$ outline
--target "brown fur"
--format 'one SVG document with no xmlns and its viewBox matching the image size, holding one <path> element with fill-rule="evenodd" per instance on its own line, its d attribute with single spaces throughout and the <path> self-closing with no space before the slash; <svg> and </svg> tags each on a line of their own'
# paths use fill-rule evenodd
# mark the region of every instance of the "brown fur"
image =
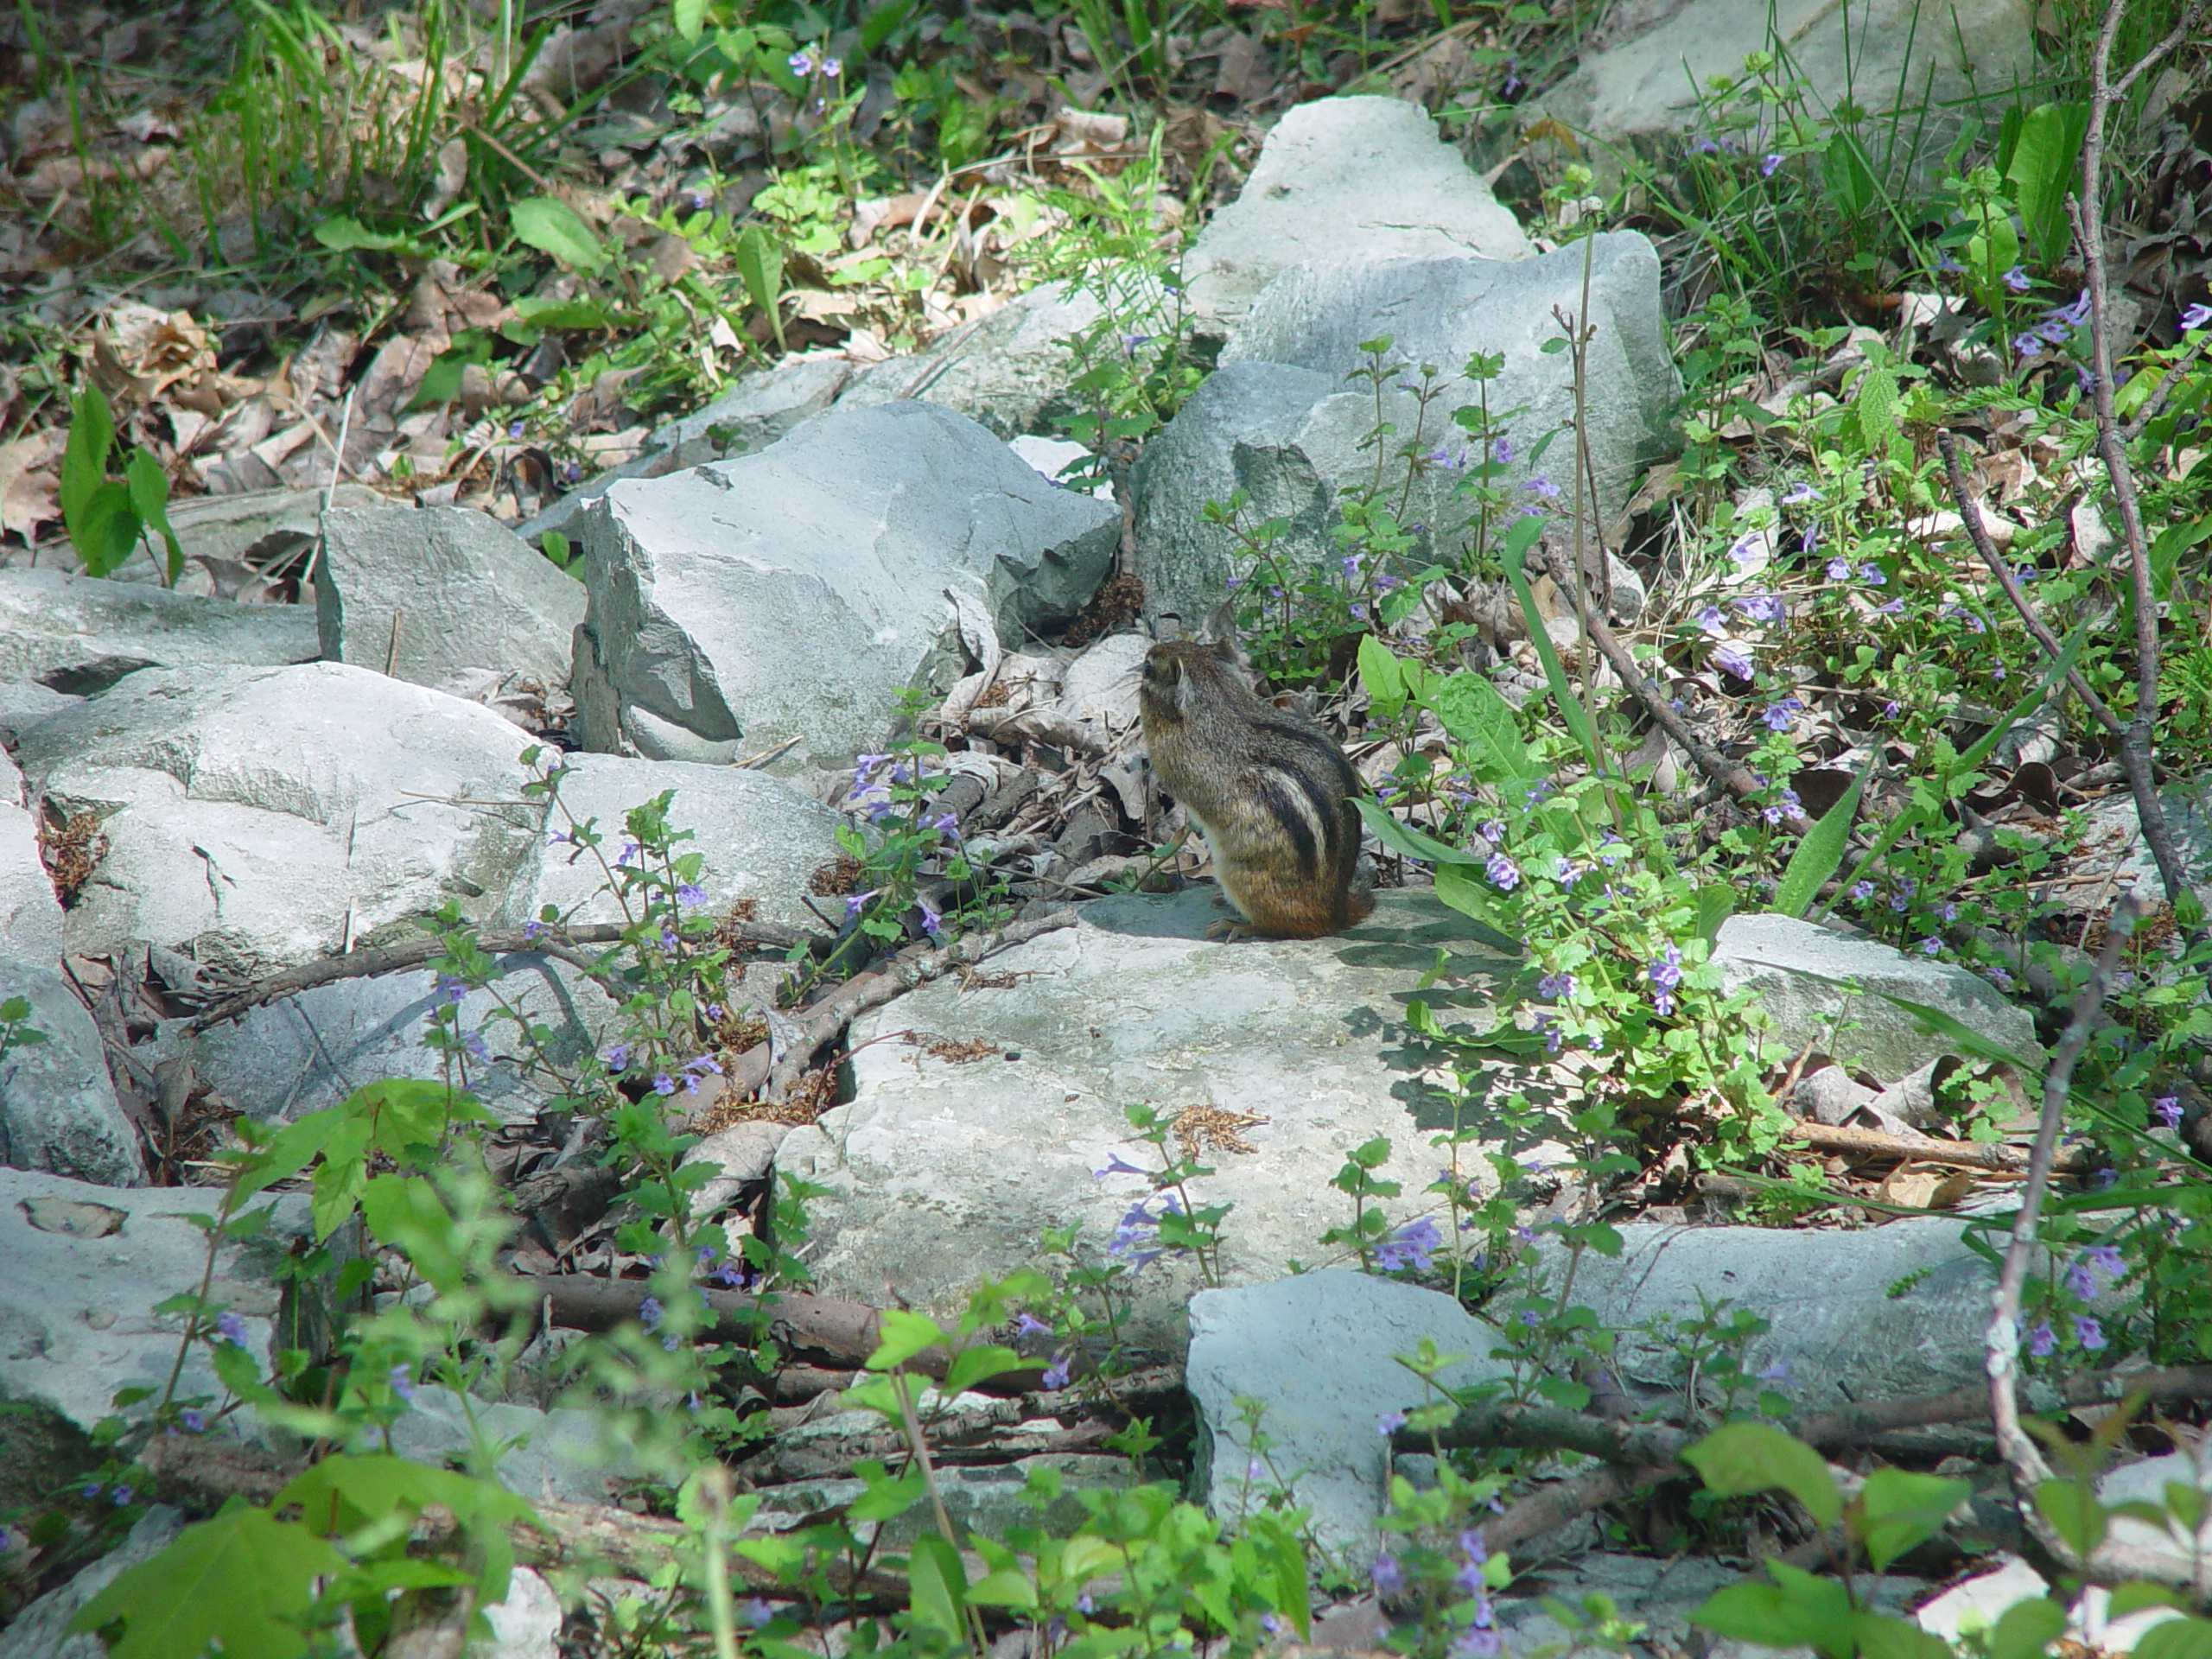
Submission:
<svg viewBox="0 0 2212 1659">
<path fill-rule="evenodd" d="M 1206 837 L 1220 886 L 1249 925 L 1217 925 L 1222 937 L 1313 938 L 1357 925 L 1374 909 L 1372 896 L 1356 874 L 1361 823 L 1351 799 L 1361 792 L 1360 780 L 1336 742 L 1315 721 L 1267 703 L 1251 690 L 1228 646 L 1178 639 L 1154 644 L 1147 652 L 1139 695 L 1147 745 L 1160 786 L 1183 805 Z"/>
</svg>

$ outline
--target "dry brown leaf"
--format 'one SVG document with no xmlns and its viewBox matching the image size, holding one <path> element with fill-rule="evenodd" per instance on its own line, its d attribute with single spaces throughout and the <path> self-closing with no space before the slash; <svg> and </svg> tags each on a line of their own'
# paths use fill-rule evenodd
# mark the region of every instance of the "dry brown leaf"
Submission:
<svg viewBox="0 0 2212 1659">
<path fill-rule="evenodd" d="M 36 525 L 58 520 L 58 461 L 67 440 L 62 429 L 54 428 L 0 446 L 0 530 L 13 531 L 35 544 Z"/>
</svg>

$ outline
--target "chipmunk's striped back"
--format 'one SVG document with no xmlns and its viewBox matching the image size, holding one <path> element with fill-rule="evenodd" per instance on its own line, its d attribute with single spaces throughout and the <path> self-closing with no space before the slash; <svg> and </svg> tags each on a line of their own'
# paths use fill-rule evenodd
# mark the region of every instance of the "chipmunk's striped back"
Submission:
<svg viewBox="0 0 2212 1659">
<path fill-rule="evenodd" d="M 1361 792 L 1360 780 L 1336 742 L 1315 722 L 1258 698 L 1225 648 L 1183 640 L 1155 644 L 1147 654 L 1140 699 L 1148 752 L 1161 786 L 1181 804 L 1205 836 L 1222 889 L 1259 935 L 1284 938 L 1313 938 L 1353 926 L 1373 911 L 1372 896 L 1357 877 L 1361 823 L 1351 801 Z"/>
</svg>

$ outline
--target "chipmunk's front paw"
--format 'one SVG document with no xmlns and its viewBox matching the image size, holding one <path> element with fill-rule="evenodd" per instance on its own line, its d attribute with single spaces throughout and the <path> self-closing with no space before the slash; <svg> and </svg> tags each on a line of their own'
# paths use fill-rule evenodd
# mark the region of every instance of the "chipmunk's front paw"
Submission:
<svg viewBox="0 0 2212 1659">
<path fill-rule="evenodd" d="M 1230 918 L 1212 922 L 1206 930 L 1206 938 L 1216 942 L 1233 942 L 1255 937 L 1255 931 L 1250 924 L 1241 918 Z"/>
</svg>

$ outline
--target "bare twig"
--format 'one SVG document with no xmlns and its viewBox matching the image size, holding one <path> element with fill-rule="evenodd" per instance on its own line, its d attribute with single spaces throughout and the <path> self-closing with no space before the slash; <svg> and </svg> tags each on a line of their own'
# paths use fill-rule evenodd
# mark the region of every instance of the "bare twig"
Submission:
<svg viewBox="0 0 2212 1659">
<path fill-rule="evenodd" d="M 842 1033 L 855 1016 L 949 972 L 1074 923 L 1076 912 L 1070 908 L 1010 925 L 997 932 L 964 936 L 944 948 L 855 979 L 807 1011 L 798 1034 L 772 1060 L 765 1044 L 747 1052 L 730 1068 L 725 1090 L 738 1099 L 765 1081 L 769 1100 L 781 1099 L 811 1065 L 817 1053 Z"/>
<path fill-rule="evenodd" d="M 1847 1126 L 1831 1126 L 1801 1122 L 1792 1127 L 1789 1139 L 1800 1140 L 1819 1151 L 1897 1157 L 1914 1161 L 2007 1173 L 2026 1173 L 2030 1168 L 2030 1157 L 2017 1147 L 2001 1144 L 1967 1143 L 1917 1135 L 1903 1135 Z M 2085 1168 L 2095 1161 L 2094 1149 L 2082 1147 L 2068 1153 L 2056 1161 L 2059 1168 Z"/>
<path fill-rule="evenodd" d="M 1703 741 L 1673 709 L 1662 690 L 1589 605 L 1583 604 L 1580 619 L 1588 636 L 1669 737 L 1681 747 L 1714 785 L 1747 802 L 1766 790 L 1753 774 Z M 1565 586 L 1547 552 L 1544 564 L 1556 583 Z"/>
<path fill-rule="evenodd" d="M 447 944 L 438 936 L 428 935 L 385 946 L 319 959 L 269 976 L 193 1018 L 186 1029 L 197 1034 L 260 1006 L 321 985 L 350 978 L 368 977 L 416 968 L 444 952 Z M 600 962 L 580 947 L 619 942 L 626 929 L 617 925 L 585 925 L 536 932 L 509 929 L 476 934 L 476 944 L 493 956 L 531 952 L 556 957 L 582 970 L 620 1001 L 631 994 Z M 748 942 L 785 949 L 811 935 L 776 924 L 733 921 L 723 925 L 726 931 Z"/>
<path fill-rule="evenodd" d="M 2138 918 L 2139 907 L 2131 896 L 2123 896 L 2111 914 L 2106 944 L 2089 979 L 2076 998 L 2075 1007 L 2045 1077 L 2041 1116 L 2026 1184 L 2003 1266 L 1993 1317 L 1985 1341 L 1993 1421 L 2000 1454 L 2005 1461 L 2024 1522 L 2057 1560 L 2079 1568 L 2079 1557 L 2042 1516 L 2034 1501 L 2035 1489 L 2052 1478 L 2051 1471 L 2021 1426 L 2015 1389 L 2022 1295 L 2075 1066 L 2087 1046 L 2113 974 Z"/>
</svg>

